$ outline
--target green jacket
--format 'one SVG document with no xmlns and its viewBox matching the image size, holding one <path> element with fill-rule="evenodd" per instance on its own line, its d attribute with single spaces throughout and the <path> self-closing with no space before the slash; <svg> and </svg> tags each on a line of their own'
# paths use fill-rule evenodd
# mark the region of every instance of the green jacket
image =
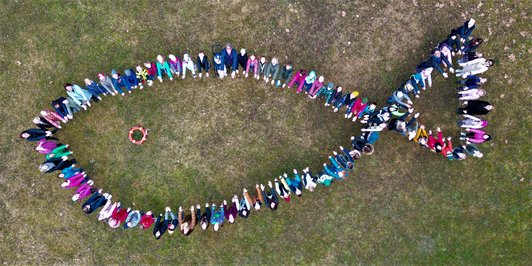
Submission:
<svg viewBox="0 0 532 266">
<path fill-rule="evenodd" d="M 289 68 L 291 69 L 286 69 L 286 66 L 283 66 L 280 71 L 281 71 L 279 76 L 279 80 L 284 80 L 283 84 L 287 84 L 291 81 L 293 74 L 293 67 Z"/>
<path fill-rule="evenodd" d="M 279 63 L 275 65 L 274 65 L 270 62 L 267 67 L 265 77 L 269 78 L 270 76 L 272 80 L 276 80 L 280 70 L 280 65 Z"/>
<path fill-rule="evenodd" d="M 318 90 L 318 91 L 315 95 L 315 97 L 317 97 L 321 96 L 325 98 L 328 101 L 330 97 L 332 97 L 334 90 L 334 84 L 331 82 L 330 82 L 326 85 L 328 86 L 324 86 Z"/>
</svg>

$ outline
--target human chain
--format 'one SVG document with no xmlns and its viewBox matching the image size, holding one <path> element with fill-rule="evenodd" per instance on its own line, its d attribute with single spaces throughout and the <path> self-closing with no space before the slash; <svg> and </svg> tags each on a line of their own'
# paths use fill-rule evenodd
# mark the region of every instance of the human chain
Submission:
<svg viewBox="0 0 532 266">
<path fill-rule="evenodd" d="M 389 97 L 385 105 L 378 109 L 376 103 L 360 96 L 358 91 L 344 93 L 342 86 L 336 86 L 315 72 L 301 69 L 295 73 L 291 62 L 282 65 L 275 56 L 268 62 L 265 56 L 248 55 L 246 49 L 242 48 L 239 53 L 230 44 L 213 46 L 212 68 L 219 79 L 234 78 L 241 73 L 244 78 L 251 76 L 275 87 L 295 88 L 296 93 L 303 93 L 312 99 L 321 98 L 336 112 L 344 111 L 344 117 L 354 122 L 358 120 L 363 126 L 361 135 L 351 137 L 351 148 L 340 147 L 340 152 L 333 151 L 321 170 L 314 175 L 308 167 L 299 171 L 295 169 L 290 176 L 285 173 L 264 184 L 256 184 L 254 195 L 244 188 L 241 197 L 234 195 L 229 204 L 225 199 L 220 205 L 207 203 L 202 210 L 202 205 L 191 206 L 189 214 L 180 206 L 176 215 L 169 207 L 156 217 L 152 211 L 141 211 L 122 206 L 119 201 L 113 201 L 111 194 L 99 189 L 74 159 L 68 145 L 60 144 L 54 134 L 79 111 L 88 109 L 92 102 L 97 102 L 107 95 L 126 95 L 153 85 L 155 80 L 162 82 L 167 79 L 171 81 L 179 77 L 184 80 L 189 72 L 192 78 L 208 78 L 211 70 L 211 62 L 202 50 L 194 61 L 189 54 L 184 54 L 182 60 L 171 53 L 167 59 L 159 54 L 155 63 L 148 61 L 131 69 L 126 69 L 123 76 L 113 68 L 110 77 L 103 73 L 97 74 L 98 82 L 85 78 L 85 88 L 68 82 L 64 86 L 68 97 L 60 97 L 51 103 L 54 110 L 43 110 L 33 121 L 37 127 L 22 131 L 20 138 L 37 142 L 36 150 L 46 156 L 46 161 L 39 165 L 39 170 L 46 173 L 59 172 L 58 176 L 63 180 L 62 187 L 76 190 L 71 200 L 78 201 L 87 198 L 81 208 L 88 215 L 100 209 L 97 220 L 107 222 L 111 228 L 138 226 L 146 231 L 153 226 L 153 234 L 157 240 L 166 232 L 172 234 L 177 228 L 183 235 L 189 235 L 198 224 L 205 231 L 211 224 L 216 232 L 225 223 L 234 223 L 237 217 L 247 218 L 251 212 L 266 208 L 276 210 L 281 199 L 289 204 L 292 194 L 301 197 L 304 190 L 312 192 L 318 185 L 329 186 L 334 182 L 345 179 L 350 171 L 354 170 L 355 162 L 363 154 L 372 154 L 374 145 L 385 128 L 405 136 L 409 140 L 451 160 L 464 160 L 467 156 L 481 158 L 483 155 L 476 145 L 491 140 L 491 136 L 482 130 L 488 122 L 476 116 L 485 115 L 494 108 L 491 104 L 479 99 L 487 93 L 481 88 L 488 79 L 477 76 L 493 66 L 493 60 L 486 60 L 476 49 L 483 43 L 481 38 L 473 38 L 472 33 L 476 26 L 474 19 L 470 19 L 461 26 L 452 30 L 447 39 L 439 43 L 431 52 L 430 58 L 416 67 L 416 72 Z M 462 116 L 457 125 L 465 130 L 460 135 L 461 144 L 453 148 L 451 137 L 445 138 L 438 127 L 436 137 L 417 122 L 420 113 L 414 113 L 413 98 L 420 98 L 421 92 L 432 86 L 432 73 L 434 69 L 448 79 L 448 71 L 460 78 L 457 96 L 462 106 L 456 111 Z M 460 68 L 453 69 L 453 59 L 460 54 L 457 64 Z M 146 141 L 147 130 L 141 140 Z"/>
</svg>

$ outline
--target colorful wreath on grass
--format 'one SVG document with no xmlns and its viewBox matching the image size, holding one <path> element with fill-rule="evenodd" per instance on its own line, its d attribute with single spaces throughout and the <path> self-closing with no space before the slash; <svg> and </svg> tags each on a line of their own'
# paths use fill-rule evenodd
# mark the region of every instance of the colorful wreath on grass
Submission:
<svg viewBox="0 0 532 266">
<path fill-rule="evenodd" d="M 340 146 L 340 152 L 333 151 L 322 170 L 313 175 L 308 167 L 299 171 L 295 169 L 291 175 L 284 173 L 266 186 L 257 184 L 255 197 L 244 188 L 241 199 L 236 194 L 228 205 L 225 199 L 219 207 L 207 204 L 202 212 L 200 204 L 191 207 L 188 216 L 180 206 L 177 216 L 167 207 L 164 214 L 159 214 L 156 221 L 152 211 L 145 212 L 121 206 L 119 201 L 113 201 L 111 194 L 95 187 L 94 183 L 72 157 L 67 145 L 58 146 L 52 135 L 65 123 L 72 119 L 74 113 L 91 106 L 90 101 L 98 102 L 102 95 L 125 95 L 144 85 L 152 86 L 156 78 L 162 83 L 164 74 L 172 81 L 174 75 L 185 78 L 188 70 L 196 79 L 196 69 L 201 79 L 203 69 L 207 78 L 211 64 L 201 52 L 196 63 L 186 53 L 182 60 L 171 54 L 167 62 L 160 54 L 156 63 L 148 62 L 134 69 L 126 69 L 124 78 L 114 69 L 111 78 L 102 73 L 98 74 L 99 83 L 86 79 L 86 90 L 77 85 L 65 84 L 68 98 L 61 97 L 51 103 L 55 111 L 45 110 L 33 121 L 40 129 L 30 129 L 21 133 L 21 137 L 31 141 L 38 141 L 36 149 L 48 159 L 38 167 L 43 172 L 49 173 L 59 171 L 59 177 L 64 179 L 62 187 L 76 189 L 72 201 L 88 198 L 82 205 L 83 212 L 89 214 L 101 208 L 97 220 L 106 222 L 114 229 L 123 224 L 124 229 L 138 226 L 145 230 L 154 224 L 153 234 L 158 239 L 167 231 L 171 234 L 177 227 L 185 235 L 190 234 L 198 223 L 205 230 L 211 223 L 216 231 L 227 221 L 232 224 L 237 217 L 248 217 L 252 210 L 259 211 L 261 207 L 276 210 L 280 199 L 290 203 L 292 195 L 302 196 L 303 190 L 314 191 L 317 185 L 330 186 L 333 182 L 345 179 L 355 167 L 355 162 L 362 154 L 371 155 L 375 143 L 380 137 L 379 132 L 386 128 L 404 135 L 407 139 L 451 160 L 462 160 L 468 156 L 480 158 L 482 154 L 473 143 L 481 143 L 491 138 L 480 129 L 487 125 L 486 121 L 471 115 L 472 111 L 485 115 L 493 107 L 477 100 L 486 93 L 481 86 L 486 80 L 475 75 L 485 72 L 493 64 L 474 51 L 480 44 L 478 39 L 469 40 L 476 25 L 472 18 L 462 26 L 451 31 L 449 38 L 438 45 L 431 55 L 430 59 L 417 66 L 417 71 L 389 97 L 386 105 L 379 109 L 356 91 L 344 94 L 341 85 L 335 88 L 332 82 L 326 84 L 323 76 L 318 77 L 314 71 L 299 70 L 294 74 L 293 67 L 285 65 L 281 68 L 275 57 L 268 64 L 264 58 L 248 57 L 244 49 L 238 54 L 229 44 L 225 49 L 213 45 L 213 67 L 218 78 L 222 79 L 230 74 L 233 80 L 238 72 L 239 65 L 244 68 L 243 77 L 251 75 L 258 80 L 262 78 L 268 84 L 289 89 L 295 86 L 297 93 L 303 92 L 313 99 L 320 97 L 336 112 L 345 107 L 344 117 L 363 124 L 362 135 L 351 137 L 352 150 Z M 413 99 L 418 98 L 422 91 L 431 86 L 431 73 L 434 68 L 447 79 L 448 75 L 439 65 L 443 65 L 449 72 L 454 73 L 452 58 L 459 54 L 464 54 L 459 63 L 462 69 L 456 70 L 456 75 L 462 78 L 457 96 L 460 101 L 469 101 L 468 105 L 458 109 L 464 116 L 457 124 L 466 131 L 461 133 L 461 145 L 453 148 L 450 137 L 446 142 L 440 129 L 435 137 L 416 121 L 420 113 L 413 114 Z M 140 146 L 146 140 L 149 131 L 139 125 L 129 129 L 129 141 Z M 405 120 L 413 115 L 409 122 Z"/>
<path fill-rule="evenodd" d="M 141 126 L 134 126 L 129 130 L 128 135 L 129 141 L 136 145 L 141 145 L 146 141 L 148 134 L 148 129 L 145 128 Z"/>
</svg>

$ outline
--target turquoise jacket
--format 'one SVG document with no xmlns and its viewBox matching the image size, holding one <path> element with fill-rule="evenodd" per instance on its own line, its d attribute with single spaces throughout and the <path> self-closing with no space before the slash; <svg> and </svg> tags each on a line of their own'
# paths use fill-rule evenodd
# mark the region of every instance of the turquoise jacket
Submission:
<svg viewBox="0 0 532 266">
<path fill-rule="evenodd" d="M 80 106 L 91 99 L 92 95 L 88 90 L 83 89 L 78 85 L 73 84 L 75 85 L 72 86 L 73 90 L 71 91 L 67 91 L 68 96 L 73 100 L 76 105 Z"/>
</svg>

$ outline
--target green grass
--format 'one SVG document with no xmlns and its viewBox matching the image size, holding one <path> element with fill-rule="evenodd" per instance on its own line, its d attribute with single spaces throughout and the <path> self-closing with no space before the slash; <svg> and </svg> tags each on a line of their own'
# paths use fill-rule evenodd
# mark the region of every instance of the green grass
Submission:
<svg viewBox="0 0 532 266">
<path fill-rule="evenodd" d="M 164 263 L 255 264 L 530 264 L 531 239 L 530 160 L 530 62 L 531 46 L 530 1 L 468 3 L 444 0 L 444 7 L 435 7 L 440 1 L 425 1 L 362 1 L 352 2 L 304 1 L 216 2 L 200 3 L 196 1 L 95 3 L 47 1 L 5 2 L 0 7 L 0 64 L 4 67 L 0 77 L 0 140 L 0 220 L 0 262 L 14 264 L 98 264 L 123 263 L 146 264 Z M 31 125 L 31 119 L 54 98 L 63 94 L 62 84 L 70 80 L 81 84 L 83 78 L 113 68 L 120 70 L 161 54 L 208 51 L 212 42 L 230 43 L 293 63 L 298 68 L 314 68 L 328 80 L 382 103 L 390 92 L 413 72 L 414 68 L 447 33 L 471 15 L 479 22 L 475 34 L 486 39 L 480 51 L 498 62 L 488 73 L 487 98 L 497 107 L 488 117 L 494 141 L 482 146 L 485 159 L 451 163 L 406 141 L 395 133 L 383 133 L 374 155 L 359 160 L 355 174 L 345 181 L 281 205 L 277 212 L 263 211 L 224 227 L 220 232 L 195 232 L 188 238 L 175 234 L 156 241 L 148 231 L 113 229 L 80 212 L 80 206 L 70 202 L 71 191 L 62 190 L 56 177 L 37 173 L 37 164 L 44 159 L 32 150 L 33 146 L 16 138 L 18 133 Z M 196 81 L 190 80 L 162 83 L 126 98 L 109 96 L 86 112 L 78 113 L 60 134 L 61 140 L 71 145 L 76 157 L 99 184 L 126 204 L 153 210 L 224 199 L 294 168 L 318 168 L 338 145 L 349 146 L 349 137 L 360 130 L 321 105 L 291 91 L 275 89 L 252 80 Z M 416 102 L 421 121 L 430 129 L 438 126 L 456 138 L 454 86 L 435 73 L 435 85 Z M 127 129 L 138 123 L 152 130 L 146 144 L 138 147 L 128 142 Z"/>
</svg>

